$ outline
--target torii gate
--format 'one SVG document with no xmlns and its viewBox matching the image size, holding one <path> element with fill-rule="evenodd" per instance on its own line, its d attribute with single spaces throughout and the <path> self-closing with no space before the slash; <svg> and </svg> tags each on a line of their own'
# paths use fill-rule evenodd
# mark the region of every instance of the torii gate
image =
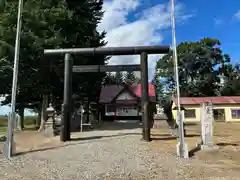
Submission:
<svg viewBox="0 0 240 180">
<path fill-rule="evenodd" d="M 70 105 L 72 94 L 72 72 L 89 72 L 122 71 L 127 71 L 132 70 L 137 71 L 141 70 L 142 98 L 141 97 L 142 105 L 142 120 L 143 124 L 142 135 L 143 140 L 147 141 L 151 141 L 150 134 L 149 107 L 148 81 L 148 54 L 165 54 L 169 52 L 171 46 L 135 46 L 131 47 L 111 47 L 89 48 L 82 48 L 60 49 L 45 49 L 44 52 L 45 55 L 65 55 L 64 80 L 64 95 L 62 107 L 61 129 L 60 136 L 60 141 L 66 141 L 70 140 L 70 120 L 71 116 L 70 109 Z M 105 56 L 110 55 L 140 55 L 140 65 L 114 65 L 116 66 L 95 65 L 73 66 L 73 59 L 71 58 L 71 54 L 88 55 L 89 56 L 101 55 Z"/>
</svg>

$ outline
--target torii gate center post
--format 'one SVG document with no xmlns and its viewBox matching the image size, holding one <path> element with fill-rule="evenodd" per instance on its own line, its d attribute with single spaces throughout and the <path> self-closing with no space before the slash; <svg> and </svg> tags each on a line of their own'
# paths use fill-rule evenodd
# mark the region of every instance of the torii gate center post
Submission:
<svg viewBox="0 0 240 180">
<path fill-rule="evenodd" d="M 132 69 L 133 70 L 141 70 L 141 79 L 142 95 L 141 99 L 142 103 L 142 120 L 143 124 L 142 131 L 142 136 L 143 140 L 147 141 L 151 141 L 150 132 L 151 127 L 149 118 L 150 113 L 149 106 L 148 76 L 148 54 L 164 54 L 169 53 L 170 46 L 135 46 L 131 47 L 111 47 L 89 48 L 81 48 L 59 49 L 44 49 L 44 55 L 65 55 L 64 80 L 64 94 L 62 108 L 61 128 L 60 133 L 60 141 L 67 141 L 71 140 L 70 133 L 71 135 L 70 126 L 70 120 L 71 116 L 70 107 L 72 95 L 72 72 L 81 72 L 81 68 L 84 72 L 98 72 L 95 70 L 102 71 L 106 71 L 108 70 L 108 66 L 103 66 L 101 65 L 96 69 L 96 65 L 85 66 L 73 66 L 73 59 L 71 58 L 71 54 L 75 54 L 89 56 L 101 55 L 105 56 L 122 55 L 140 55 L 140 65 L 121 65 L 113 66 L 109 67 L 110 71 L 124 71 Z M 86 69 L 84 71 L 83 67 Z"/>
</svg>

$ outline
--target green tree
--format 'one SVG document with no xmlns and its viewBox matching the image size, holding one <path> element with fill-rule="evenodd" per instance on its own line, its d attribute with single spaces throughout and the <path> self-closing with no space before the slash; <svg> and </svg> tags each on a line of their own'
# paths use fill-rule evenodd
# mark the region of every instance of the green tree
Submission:
<svg viewBox="0 0 240 180">
<path fill-rule="evenodd" d="M 229 64 L 223 69 L 222 84 L 222 88 L 220 90 L 220 94 L 224 96 L 240 96 L 240 64 L 234 64 L 236 65 Z"/>
<path fill-rule="evenodd" d="M 102 7 L 103 3 L 103 0 L 85 0 L 79 1 L 67 0 L 67 4 L 69 9 L 73 12 L 73 17 L 71 21 L 71 25 L 66 32 L 66 37 L 71 37 L 68 42 L 67 47 L 97 47 L 106 45 L 106 42 L 103 40 L 105 36 L 105 32 L 98 32 L 97 29 L 98 24 L 101 20 L 103 15 Z M 81 88 L 81 93 L 85 93 L 88 97 L 89 100 L 94 101 L 98 101 L 100 93 L 102 81 L 105 76 L 105 72 L 99 72 L 95 73 L 74 74 L 73 81 L 73 92 L 78 93 Z M 74 65 L 104 65 L 106 60 L 105 56 L 91 57 L 84 57 L 76 55 L 74 57 Z"/>
<path fill-rule="evenodd" d="M 62 37 L 60 29 L 57 29 L 57 24 L 62 24 L 71 20 L 71 14 L 66 7 L 65 1 L 40 1 L 28 0 L 24 2 L 24 7 L 22 15 L 23 16 L 21 36 L 20 56 L 17 93 L 17 100 L 18 108 L 24 110 L 25 105 L 32 101 L 41 101 L 41 97 L 43 93 L 50 93 L 49 79 L 46 73 L 46 68 L 43 67 L 41 59 L 43 55 L 42 53 L 44 48 L 52 48 L 60 46 L 65 42 L 65 37 Z M 1 42 L 0 51 L 0 63 L 5 65 L 1 67 L 3 73 L 8 72 L 3 76 L 1 76 L 1 93 L 10 96 L 11 94 L 13 58 L 14 54 L 13 48 L 15 44 L 16 24 L 18 5 L 18 1 L 15 0 L 11 1 L 7 1 L 4 8 L 0 13 L 0 19 L 1 29 L 0 38 Z M 10 98 L 6 98 L 5 103 L 9 103 Z"/>
<path fill-rule="evenodd" d="M 28 92 L 28 98 L 36 94 L 36 89 L 43 90 L 49 89 L 57 93 L 55 89 L 61 90 L 63 83 L 63 57 L 51 57 L 51 62 L 46 62 L 42 63 L 41 59 L 43 55 L 42 53 L 44 48 L 71 47 L 94 47 L 106 45 L 103 39 L 106 33 L 97 33 L 96 28 L 103 14 L 101 10 L 103 1 L 83 1 L 79 2 L 67 1 L 61 1 L 52 0 L 47 2 L 43 0 L 41 1 L 27 0 L 24 5 L 23 20 L 23 28 L 21 38 L 19 84 L 22 88 L 32 92 L 33 93 Z M 16 27 L 15 29 L 17 10 L 17 1 L 11 1 L 6 7 L 4 11 L 1 15 L 1 24 L 4 29 L 1 39 L 9 43 L 14 47 Z M 101 76 L 97 73 L 89 74 L 88 72 L 83 78 L 81 74 L 74 75 L 73 85 L 74 89 L 78 89 L 80 81 L 81 86 L 86 85 L 85 81 L 89 82 L 88 87 L 96 88 L 91 84 L 99 84 L 95 81 L 102 81 L 103 72 Z M 93 58 L 87 58 L 74 56 L 74 64 L 104 64 L 105 58 L 103 57 L 98 57 L 98 61 Z M 13 54 L 8 51 L 0 57 L 6 57 L 12 64 Z M 45 82 L 45 87 L 33 86 L 39 84 L 41 80 Z M 48 84 L 46 86 L 46 80 L 48 80 Z M 53 62 L 54 58 L 58 61 Z M 49 65 L 51 67 L 46 69 Z M 75 80 L 77 77 L 77 83 Z"/>
<path fill-rule="evenodd" d="M 59 107 L 62 101 L 63 87 L 63 78 L 64 74 L 63 70 L 64 64 L 62 56 L 58 56 L 43 58 L 43 49 L 52 48 L 95 47 L 106 45 L 103 39 L 105 36 L 105 32 L 101 33 L 97 32 L 96 28 L 103 15 L 102 7 L 103 1 L 90 1 L 86 0 L 78 1 L 51 0 L 47 1 L 43 0 L 25 0 L 24 5 L 21 39 L 18 89 L 17 101 L 21 104 L 27 104 L 27 102 L 37 102 L 41 103 L 44 94 L 52 94 L 52 100 L 58 103 Z M 13 60 L 13 51 L 11 47 L 14 47 L 15 39 L 18 0 L 14 0 L 6 3 L 5 7 L 0 13 L 0 65 L 2 65 L 0 71 L 1 78 L 0 80 L 1 84 L 0 93 L 10 95 L 11 91 L 12 72 Z M 84 92 L 93 100 L 97 101 L 100 91 L 102 78 L 104 77 L 104 73 L 88 73 L 84 74 L 73 74 L 73 92 L 76 93 Z M 73 56 L 74 64 L 105 64 L 105 57 L 87 57 Z"/>
<path fill-rule="evenodd" d="M 164 87 L 163 83 L 161 83 L 159 77 L 158 78 L 157 74 L 155 74 L 151 83 L 153 84 L 155 88 L 155 92 L 157 101 L 158 104 L 162 105 L 164 101 L 165 96 Z"/>
<path fill-rule="evenodd" d="M 181 96 L 213 96 L 217 95 L 219 90 L 220 84 L 220 78 L 222 74 L 222 69 L 230 62 L 230 58 L 228 54 L 223 54 L 220 46 L 221 44 L 219 40 L 210 38 L 204 38 L 199 41 L 195 42 L 184 42 L 179 44 L 177 48 L 178 54 L 179 77 L 180 85 Z M 172 57 L 172 51 L 170 53 L 162 57 L 157 63 L 156 68 L 158 71 L 158 76 L 163 80 L 166 85 L 167 90 L 174 93 L 175 89 L 174 65 Z"/>
<path fill-rule="evenodd" d="M 141 78 L 140 77 L 136 77 L 135 83 L 137 84 L 141 84 Z"/>
<path fill-rule="evenodd" d="M 105 85 L 109 85 L 117 83 L 116 82 L 116 80 L 114 75 L 110 73 L 107 73 L 104 79 L 103 85 L 104 84 Z"/>
<path fill-rule="evenodd" d="M 125 75 L 124 76 L 124 81 L 129 84 L 131 84 L 136 83 L 137 79 L 135 73 L 132 71 L 127 71 Z"/>
<path fill-rule="evenodd" d="M 115 77 L 115 84 L 121 85 L 121 83 L 122 85 L 124 81 L 124 77 L 122 72 L 116 72 Z"/>
</svg>

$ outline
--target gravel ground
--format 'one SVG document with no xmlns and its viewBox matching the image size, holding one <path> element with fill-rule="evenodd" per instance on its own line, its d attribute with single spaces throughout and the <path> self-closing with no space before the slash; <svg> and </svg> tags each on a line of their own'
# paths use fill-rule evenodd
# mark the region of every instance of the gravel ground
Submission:
<svg viewBox="0 0 240 180">
<path fill-rule="evenodd" d="M 82 140 L 76 140 L 65 144 L 65 146 L 50 150 L 34 152 L 19 156 L 14 157 L 11 161 L 6 160 L 0 154 L 0 174 L 1 180 L 51 180 L 82 180 L 86 179 L 90 180 L 94 179 L 109 180 L 162 180 L 183 180 L 188 179 L 195 180 L 216 180 L 221 179 L 234 180 L 240 179 L 239 171 L 227 171 L 220 167 L 209 165 L 199 160 L 195 159 L 188 160 L 178 159 L 175 154 L 160 152 L 151 149 L 146 142 L 140 141 L 140 128 L 135 129 L 112 130 L 85 132 L 81 134 Z M 75 134 L 76 138 L 80 134 Z"/>
</svg>

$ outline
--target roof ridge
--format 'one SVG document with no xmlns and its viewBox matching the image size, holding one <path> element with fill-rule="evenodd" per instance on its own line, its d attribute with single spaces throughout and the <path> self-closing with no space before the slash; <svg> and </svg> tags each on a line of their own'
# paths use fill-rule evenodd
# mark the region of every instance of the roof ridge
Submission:
<svg viewBox="0 0 240 180">
<path fill-rule="evenodd" d="M 236 103 L 236 101 L 235 101 L 231 98 L 229 97 L 231 96 L 225 96 L 223 97 L 227 99 L 232 103 Z"/>
<path fill-rule="evenodd" d="M 181 96 L 180 98 L 222 98 L 226 97 L 230 98 L 235 97 L 240 98 L 240 96 L 214 96 L 200 97 L 185 97 Z M 174 98 L 178 98 L 176 96 L 172 96 Z"/>
<path fill-rule="evenodd" d="M 200 104 L 202 102 L 208 102 L 208 101 L 213 103 L 216 104 L 240 104 L 240 96 L 214 96 L 210 97 L 180 97 L 181 103 L 182 104 Z M 176 97 L 173 97 L 172 101 L 173 100 L 176 104 Z"/>
</svg>

